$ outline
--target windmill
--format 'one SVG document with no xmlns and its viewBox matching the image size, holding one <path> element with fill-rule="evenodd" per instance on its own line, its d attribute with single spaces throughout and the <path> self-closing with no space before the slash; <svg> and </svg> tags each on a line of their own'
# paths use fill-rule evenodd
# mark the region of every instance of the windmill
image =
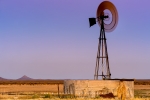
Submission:
<svg viewBox="0 0 150 100">
<path fill-rule="evenodd" d="M 98 80 L 98 77 L 101 76 L 103 80 L 107 79 L 111 79 L 111 74 L 109 64 L 108 54 L 107 47 L 106 37 L 105 32 L 111 32 L 116 28 L 118 21 L 118 15 L 116 7 L 109 1 L 104 1 L 98 6 L 96 18 L 89 18 L 89 21 L 90 27 L 96 24 L 96 22 L 99 24 L 100 28 L 100 34 L 99 39 L 98 50 L 96 60 L 96 64 L 94 78 L 96 80 Z"/>
</svg>

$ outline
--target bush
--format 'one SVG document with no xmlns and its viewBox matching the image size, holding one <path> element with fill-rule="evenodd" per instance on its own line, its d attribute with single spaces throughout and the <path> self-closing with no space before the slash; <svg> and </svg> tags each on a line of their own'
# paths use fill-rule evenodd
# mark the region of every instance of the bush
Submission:
<svg viewBox="0 0 150 100">
<path fill-rule="evenodd" d="M 46 94 L 45 93 L 44 98 L 51 98 L 51 95 L 50 94 Z"/>
<path fill-rule="evenodd" d="M 40 98 L 40 96 L 36 94 L 32 96 L 32 99 L 39 98 Z"/>
</svg>

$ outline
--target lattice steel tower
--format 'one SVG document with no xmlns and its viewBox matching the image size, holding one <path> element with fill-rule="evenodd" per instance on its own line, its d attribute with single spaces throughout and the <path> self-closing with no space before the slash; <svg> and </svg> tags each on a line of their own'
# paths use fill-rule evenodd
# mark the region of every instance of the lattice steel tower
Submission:
<svg viewBox="0 0 150 100">
<path fill-rule="evenodd" d="M 97 57 L 96 61 L 96 65 L 94 79 L 96 79 L 97 81 L 98 77 L 98 76 L 102 76 L 102 79 L 110 79 L 111 77 L 111 75 L 109 65 L 108 54 L 107 49 L 106 36 L 105 35 L 104 24 L 103 20 L 109 16 L 101 16 L 100 20 L 101 20 L 102 23 L 101 24 L 100 34 L 98 48 Z M 99 75 L 99 70 L 101 67 L 101 75 Z"/>
</svg>

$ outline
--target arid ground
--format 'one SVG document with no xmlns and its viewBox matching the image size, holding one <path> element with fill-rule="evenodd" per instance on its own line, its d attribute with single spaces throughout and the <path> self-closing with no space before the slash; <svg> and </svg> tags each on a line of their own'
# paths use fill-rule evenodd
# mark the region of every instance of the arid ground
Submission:
<svg viewBox="0 0 150 100">
<path fill-rule="evenodd" d="M 4 80 L 6 81 L 0 81 L 0 99 L 4 99 L 6 100 L 7 98 L 12 99 L 35 99 L 39 98 L 44 99 L 44 98 L 48 100 L 49 98 L 53 98 L 55 97 L 59 100 L 59 98 L 57 98 L 59 91 L 59 95 L 63 94 L 63 80 L 28 80 L 30 81 L 24 80 L 6 80 L 8 81 Z M 133 100 L 150 100 L 150 80 L 135 80 L 134 83 L 134 89 L 135 99 Z M 99 100 L 108 100 L 106 99 L 102 99 L 102 98 Z M 82 98 L 80 98 L 80 100 L 84 99 Z M 147 98 L 148 99 L 143 99 L 143 98 Z M 116 99 L 111 99 L 114 100 Z"/>
</svg>

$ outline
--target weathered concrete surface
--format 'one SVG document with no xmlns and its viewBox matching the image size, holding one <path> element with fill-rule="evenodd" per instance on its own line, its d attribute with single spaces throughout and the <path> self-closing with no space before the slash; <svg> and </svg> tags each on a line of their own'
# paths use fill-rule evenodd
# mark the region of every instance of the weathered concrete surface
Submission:
<svg viewBox="0 0 150 100">
<path fill-rule="evenodd" d="M 64 83 L 64 90 L 65 94 L 72 94 L 76 96 L 85 96 L 94 97 L 99 96 L 108 97 L 110 96 L 116 98 L 116 97 L 119 98 L 125 98 L 123 99 L 127 98 L 125 99 L 134 98 L 134 81 L 128 81 L 112 80 L 65 80 Z"/>
</svg>

